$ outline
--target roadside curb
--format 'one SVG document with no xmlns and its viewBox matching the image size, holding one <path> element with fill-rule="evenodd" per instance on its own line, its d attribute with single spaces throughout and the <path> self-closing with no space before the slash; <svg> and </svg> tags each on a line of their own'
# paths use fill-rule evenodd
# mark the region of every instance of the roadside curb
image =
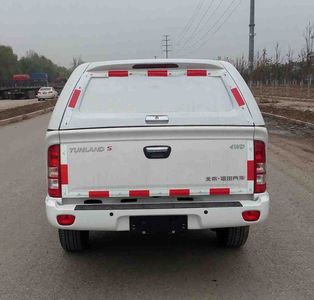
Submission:
<svg viewBox="0 0 314 300">
<path fill-rule="evenodd" d="M 53 105 L 53 107 L 49 107 L 41 110 L 39 110 L 29 113 L 17 116 L 2 120 L 0 120 L 0 126 L 1 126 L 17 122 L 33 118 L 46 113 L 53 111 L 54 107 Z"/>
<path fill-rule="evenodd" d="M 262 110 L 262 114 L 268 116 L 274 117 L 280 119 L 281 119 L 292 122 L 302 125 L 310 126 L 310 127 L 314 128 L 314 123 L 307 122 L 298 120 L 296 119 L 290 118 L 275 114 L 264 112 Z"/>
</svg>

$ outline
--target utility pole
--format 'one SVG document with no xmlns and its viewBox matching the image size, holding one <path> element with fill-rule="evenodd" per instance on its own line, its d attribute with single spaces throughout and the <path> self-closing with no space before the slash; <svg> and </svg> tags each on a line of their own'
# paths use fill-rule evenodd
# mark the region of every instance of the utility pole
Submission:
<svg viewBox="0 0 314 300">
<path fill-rule="evenodd" d="M 169 44 L 170 40 L 169 36 L 167 33 L 165 36 L 164 34 L 164 39 L 162 40 L 162 44 L 163 52 L 167 53 L 166 54 L 166 58 L 170 57 L 169 56 L 169 52 L 171 52 L 170 48 L 171 44 Z"/>
<path fill-rule="evenodd" d="M 254 66 L 254 45 L 255 31 L 254 33 L 255 25 L 255 0 L 250 0 L 250 15 L 249 34 L 249 73 L 252 73 Z"/>
</svg>

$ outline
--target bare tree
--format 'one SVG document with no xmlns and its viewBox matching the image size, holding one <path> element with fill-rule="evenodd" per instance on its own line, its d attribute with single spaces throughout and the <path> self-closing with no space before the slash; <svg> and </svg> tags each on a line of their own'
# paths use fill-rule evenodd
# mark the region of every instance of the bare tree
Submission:
<svg viewBox="0 0 314 300">
<path fill-rule="evenodd" d="M 271 67 L 274 76 L 275 84 L 277 85 L 279 82 L 280 77 L 282 60 L 281 57 L 281 51 L 278 40 L 275 45 L 275 52 L 273 60 L 272 69 Z"/>
<path fill-rule="evenodd" d="M 241 57 L 237 57 L 234 63 L 234 64 L 237 69 L 241 74 L 245 74 L 248 67 L 248 65 L 247 61 L 244 56 L 244 55 L 243 53 Z"/>
<path fill-rule="evenodd" d="M 269 60 L 267 50 L 268 49 L 264 48 L 262 50 L 261 60 L 261 64 L 264 65 L 268 65 L 270 62 L 270 58 Z"/>
<path fill-rule="evenodd" d="M 248 64 L 243 55 L 233 60 L 231 60 L 242 75 L 250 84 L 259 86 L 271 84 L 273 85 L 290 84 L 307 84 L 310 88 L 314 82 L 314 64 L 311 64 L 312 53 L 314 53 L 314 21 L 307 24 L 302 34 L 305 42 L 302 48 L 298 51 L 292 49 L 290 45 L 289 46 L 286 53 L 283 52 L 278 42 L 275 43 L 274 51 L 272 55 L 270 55 L 269 49 L 264 48 L 255 52 L 254 70 L 248 77 Z"/>
<path fill-rule="evenodd" d="M 307 59 L 307 57 L 306 50 L 303 48 L 302 48 L 299 53 L 298 56 L 298 60 L 300 63 L 304 63 Z"/>
<path fill-rule="evenodd" d="M 255 58 L 254 63 L 255 61 L 255 65 L 254 69 L 255 69 L 260 66 L 261 60 L 260 50 L 258 49 L 256 52 Z"/>
<path fill-rule="evenodd" d="M 291 84 L 293 80 L 294 74 L 293 75 L 294 63 L 294 51 L 289 44 L 288 48 L 287 53 L 285 56 L 286 58 L 284 66 L 284 81 L 285 85 L 287 83 Z"/>
<path fill-rule="evenodd" d="M 38 55 L 34 50 L 30 49 L 31 50 L 27 50 L 25 56 L 25 57 L 29 58 L 33 57 L 37 55 L 38 57 Z"/>
<path fill-rule="evenodd" d="M 293 62 L 294 58 L 294 52 L 290 45 L 289 45 L 287 54 L 286 55 L 287 60 L 288 64 L 291 64 Z"/>
<path fill-rule="evenodd" d="M 304 31 L 303 36 L 305 40 L 305 48 L 304 48 L 307 61 L 309 62 L 309 54 L 313 52 L 314 48 L 314 23 L 309 22 Z"/>
<path fill-rule="evenodd" d="M 281 63 L 282 63 L 281 58 L 281 50 L 280 48 L 279 43 L 277 40 L 275 47 L 275 51 L 274 62 L 277 66 L 278 65 Z"/>
<path fill-rule="evenodd" d="M 77 56 L 79 57 L 74 57 L 72 58 L 71 69 L 73 70 L 80 65 L 84 63 L 84 62 L 81 57 L 82 56 Z"/>
</svg>

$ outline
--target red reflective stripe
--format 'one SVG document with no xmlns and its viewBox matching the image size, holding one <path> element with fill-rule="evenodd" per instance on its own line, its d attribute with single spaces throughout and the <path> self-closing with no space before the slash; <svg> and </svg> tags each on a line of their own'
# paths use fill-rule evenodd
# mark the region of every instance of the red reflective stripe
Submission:
<svg viewBox="0 0 314 300">
<path fill-rule="evenodd" d="M 148 76 L 166 77 L 168 76 L 168 71 L 166 70 L 148 70 L 147 73 Z"/>
<path fill-rule="evenodd" d="M 61 184 L 65 184 L 64 185 L 68 184 L 68 165 L 66 164 L 61 164 L 60 168 L 61 170 L 60 169 L 61 173 Z"/>
<path fill-rule="evenodd" d="M 226 195 L 230 194 L 230 188 L 212 188 L 209 190 L 209 194 L 212 195 Z"/>
<path fill-rule="evenodd" d="M 112 71 L 108 71 L 108 76 L 111 77 L 128 77 L 128 75 L 129 75 L 127 70 L 110 70 Z"/>
<path fill-rule="evenodd" d="M 237 88 L 233 88 L 232 90 L 231 88 L 231 91 L 233 95 L 239 106 L 241 106 L 245 105 L 244 99 L 243 98 L 239 92 Z"/>
<path fill-rule="evenodd" d="M 187 76 L 207 76 L 207 70 L 187 70 Z"/>
<path fill-rule="evenodd" d="M 130 190 L 129 193 L 129 197 L 149 197 L 150 195 L 150 191 L 148 190 Z"/>
<path fill-rule="evenodd" d="M 250 160 L 248 161 L 247 162 L 247 180 L 254 180 L 254 160 Z"/>
<path fill-rule="evenodd" d="M 188 189 L 172 189 L 170 190 L 169 191 L 169 196 L 189 196 L 190 194 L 190 190 Z"/>
<path fill-rule="evenodd" d="M 109 197 L 109 191 L 89 191 L 89 197 L 91 198 L 95 198 L 99 197 L 101 198 L 105 198 Z"/>
<path fill-rule="evenodd" d="M 68 107 L 73 108 L 75 107 L 78 99 L 80 95 L 81 91 L 77 89 L 75 89 L 71 97 L 70 102 L 69 101 Z"/>
</svg>

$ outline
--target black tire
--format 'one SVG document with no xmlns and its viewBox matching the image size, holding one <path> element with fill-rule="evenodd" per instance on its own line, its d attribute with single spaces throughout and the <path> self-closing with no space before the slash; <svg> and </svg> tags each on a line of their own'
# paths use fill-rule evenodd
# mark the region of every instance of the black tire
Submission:
<svg viewBox="0 0 314 300">
<path fill-rule="evenodd" d="M 89 237 L 89 231 L 66 230 L 60 229 L 59 229 L 59 239 L 62 247 L 65 251 L 70 252 L 82 251 L 83 250 L 87 248 Z"/>
<path fill-rule="evenodd" d="M 243 226 L 241 227 L 234 227 L 217 229 L 216 232 L 217 237 L 221 244 L 226 247 L 231 248 L 238 248 L 242 246 L 246 243 L 249 233 L 249 226 Z"/>
</svg>

